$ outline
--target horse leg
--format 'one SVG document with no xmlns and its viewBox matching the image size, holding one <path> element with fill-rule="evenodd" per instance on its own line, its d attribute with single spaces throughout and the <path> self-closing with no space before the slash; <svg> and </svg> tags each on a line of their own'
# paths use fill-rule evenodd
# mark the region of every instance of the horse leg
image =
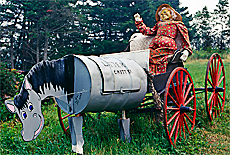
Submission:
<svg viewBox="0 0 230 155">
<path fill-rule="evenodd" d="M 77 153 L 79 154 L 83 154 L 83 146 L 84 142 L 82 132 L 82 127 L 83 117 L 81 116 L 77 116 L 79 117 L 68 117 L 70 129 L 71 135 L 72 147 L 72 151 Z"/>
</svg>

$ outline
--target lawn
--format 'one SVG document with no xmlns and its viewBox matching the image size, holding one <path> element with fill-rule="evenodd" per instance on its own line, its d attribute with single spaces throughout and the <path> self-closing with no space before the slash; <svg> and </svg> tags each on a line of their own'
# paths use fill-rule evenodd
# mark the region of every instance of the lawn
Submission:
<svg viewBox="0 0 230 155">
<path fill-rule="evenodd" d="M 230 79 L 230 62 L 229 58 L 224 60 L 226 76 L 226 102 L 224 111 L 220 117 L 209 122 L 206 112 L 204 94 L 197 94 L 197 115 L 195 128 L 191 136 L 187 139 L 178 143 L 176 149 L 170 146 L 166 137 L 165 131 L 163 127 L 157 126 L 151 114 L 144 114 L 128 115 L 131 119 L 131 131 L 132 141 L 129 143 L 120 142 L 119 138 L 119 133 L 117 123 L 117 119 L 121 117 L 121 113 L 113 114 L 115 113 L 102 112 L 99 120 L 97 117 L 98 114 L 90 114 L 91 117 L 84 117 L 84 126 L 83 131 L 85 144 L 84 145 L 84 153 L 87 154 L 167 154 L 230 154 L 230 91 L 229 87 Z M 57 109 L 51 101 L 41 107 L 45 118 L 45 124 L 42 132 L 36 139 L 30 142 L 24 142 L 20 134 L 21 132 L 21 123 L 18 121 L 16 116 L 10 121 L 0 123 L 0 154 L 71 154 L 71 142 L 70 138 L 64 135 L 59 123 L 57 115 Z M 193 60 L 185 63 L 185 65 L 192 77 L 196 87 L 204 87 L 205 73 L 208 60 Z"/>
</svg>

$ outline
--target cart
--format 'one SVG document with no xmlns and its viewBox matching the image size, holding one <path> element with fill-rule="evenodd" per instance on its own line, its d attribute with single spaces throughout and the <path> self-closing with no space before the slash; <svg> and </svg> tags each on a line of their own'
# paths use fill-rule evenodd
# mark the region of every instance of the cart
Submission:
<svg viewBox="0 0 230 155">
<path fill-rule="evenodd" d="M 209 120 L 211 121 L 215 118 L 220 116 L 224 109 L 225 99 L 226 86 L 225 81 L 225 76 L 224 65 L 220 56 L 216 53 L 212 54 L 208 62 L 205 79 L 205 88 L 195 88 L 194 83 L 191 76 L 186 68 L 184 68 L 183 62 L 179 59 L 181 55 L 180 51 L 175 53 L 168 64 L 166 73 L 161 74 L 154 76 L 154 78 L 149 77 L 153 81 L 148 83 L 148 89 L 150 90 L 153 86 L 161 98 L 164 104 L 161 106 L 152 106 L 148 107 L 149 105 L 153 105 L 152 97 L 147 94 L 140 106 L 130 110 L 129 112 L 135 113 L 158 112 L 163 112 L 164 120 L 164 126 L 166 134 L 168 138 L 169 143 L 175 147 L 178 140 L 180 141 L 190 135 L 195 126 L 196 120 L 196 94 L 201 93 L 205 93 L 205 97 L 206 109 Z M 68 128 L 69 130 L 68 122 L 67 118 L 71 115 L 63 112 L 61 108 L 57 107 L 59 120 L 61 126 L 65 134 L 69 135 Z"/>
</svg>

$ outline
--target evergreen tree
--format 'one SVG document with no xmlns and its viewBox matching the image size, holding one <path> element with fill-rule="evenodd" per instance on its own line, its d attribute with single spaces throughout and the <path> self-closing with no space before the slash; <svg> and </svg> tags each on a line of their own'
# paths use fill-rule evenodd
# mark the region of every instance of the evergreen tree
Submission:
<svg viewBox="0 0 230 155">
<path fill-rule="evenodd" d="M 124 51 L 129 44 L 129 39 L 132 34 L 139 31 L 136 29 L 133 15 L 138 12 L 142 17 L 147 26 L 152 27 L 156 24 L 155 16 L 155 12 L 160 5 L 165 3 L 169 4 L 182 15 L 183 21 L 189 30 L 192 28 L 189 24 L 191 17 L 186 8 L 179 8 L 179 0 L 147 0 L 143 1 L 137 0 L 122 0 L 116 1 L 100 0 L 102 1 L 93 0 L 92 2 L 84 0 L 70 0 L 66 1 L 58 0 L 36 1 L 25 0 L 21 1 L 12 1 L 8 2 L 2 7 L 1 12 L 2 20 L 7 21 L 11 20 L 11 17 L 21 17 L 14 25 L 18 25 L 16 29 L 11 29 L 8 25 L 4 27 L 4 31 L 1 26 L 1 37 L 6 38 L 10 36 L 11 32 L 14 32 L 12 42 L 14 54 L 10 54 L 10 42 L 5 43 L 7 52 L 3 59 L 7 59 L 7 54 L 14 58 L 15 66 L 18 68 L 28 69 L 37 62 L 41 60 L 59 58 L 67 54 L 77 54 L 90 55 L 94 54 L 97 55 L 105 53 L 119 52 Z M 16 9 L 9 13 L 5 11 L 12 8 L 13 7 Z M 20 11 L 22 15 L 18 16 Z"/>
<path fill-rule="evenodd" d="M 226 29 L 224 33 L 227 35 L 225 36 L 228 36 L 226 44 L 227 44 L 227 48 L 230 48 L 230 14 L 228 14 L 228 18 L 227 22 L 228 20 L 226 27 Z"/>
<path fill-rule="evenodd" d="M 87 13 L 89 21 L 90 19 L 91 25 L 89 28 L 89 35 L 88 39 L 89 47 L 89 51 L 97 55 L 104 53 L 120 52 L 124 50 L 128 46 L 128 42 L 131 35 L 136 32 L 140 32 L 136 29 L 133 16 L 136 12 L 140 13 L 144 21 L 147 26 L 152 27 L 155 25 L 156 21 L 155 17 L 155 13 L 157 9 L 160 5 L 165 3 L 169 4 L 178 11 L 178 9 L 180 13 L 179 4 L 179 0 L 172 0 L 168 1 L 164 0 L 147 0 L 143 1 L 137 0 L 125 0 L 113 1 L 103 0 L 99 2 L 94 0 L 95 5 L 86 4 L 84 10 L 86 15 Z M 187 13 L 183 16 L 187 18 Z M 185 23 L 189 25 L 189 21 Z M 183 11 L 187 9 L 185 8 Z"/>
<path fill-rule="evenodd" d="M 199 40 L 195 40 L 196 43 L 198 43 L 198 45 L 196 44 L 198 47 L 198 49 L 200 48 L 199 45 L 200 46 L 205 50 L 209 49 L 209 51 L 212 47 L 213 40 L 212 39 L 212 33 L 211 20 L 211 16 L 206 6 L 202 9 L 202 12 L 198 11 L 198 13 L 197 11 L 194 17 L 194 21 L 197 31 L 195 37 L 195 38 Z"/>
<path fill-rule="evenodd" d="M 226 49 L 226 42 L 228 37 L 228 33 L 226 33 L 226 28 L 228 20 L 227 21 L 228 17 L 229 4 L 228 0 L 219 0 L 218 4 L 215 6 L 217 7 L 214 11 L 214 19 L 216 22 L 216 26 L 215 42 L 217 42 L 217 46 L 221 51 Z"/>
<path fill-rule="evenodd" d="M 10 1 L 5 4 L 2 4 L 0 8 L 1 28 L 1 47 L 4 47 L 5 50 L 2 50 L 1 59 L 2 62 L 8 62 L 8 63 L 12 69 L 13 68 L 15 67 L 16 49 L 17 43 L 18 41 L 16 37 L 15 37 L 18 33 L 20 31 L 19 27 L 21 24 L 21 20 L 22 10 L 19 9 L 21 5 L 20 2 L 17 1 L 14 3 Z"/>
<path fill-rule="evenodd" d="M 11 65 L 11 68 L 17 67 L 16 68 L 24 69 L 24 70 L 28 69 L 42 58 L 42 56 L 45 61 L 48 58 L 58 58 L 66 54 L 70 53 L 74 53 L 73 50 L 68 50 L 76 47 L 80 47 L 79 43 L 82 39 L 81 35 L 78 34 L 81 30 L 79 27 L 79 23 L 82 15 L 79 15 L 78 9 L 74 10 L 70 5 L 71 1 L 64 1 L 58 0 L 54 1 L 50 0 L 44 1 L 34 1 L 26 0 L 24 1 L 8 1 L 3 5 L 1 7 L 1 16 L 3 16 L 2 20 L 6 21 L 7 24 L 3 27 L 4 31 L 1 31 L 1 36 L 8 41 L 4 45 L 6 45 L 6 50 L 5 55 L 2 59 L 7 61 L 7 56 L 10 55 L 13 59 L 15 63 Z M 11 38 L 9 42 L 8 40 L 9 36 Z M 76 50 L 74 51 L 80 52 Z"/>
</svg>

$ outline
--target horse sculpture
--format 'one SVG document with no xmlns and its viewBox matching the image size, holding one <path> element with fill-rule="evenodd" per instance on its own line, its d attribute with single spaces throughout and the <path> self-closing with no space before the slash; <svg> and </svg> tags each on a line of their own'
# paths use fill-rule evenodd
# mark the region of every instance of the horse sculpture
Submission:
<svg viewBox="0 0 230 155">
<path fill-rule="evenodd" d="M 50 96 L 54 96 L 59 107 L 64 111 L 70 114 L 76 114 L 89 112 L 112 111 L 124 110 L 133 108 L 139 105 L 145 96 L 147 87 L 147 77 L 143 68 L 133 60 L 104 57 L 70 55 L 60 59 L 51 61 L 43 61 L 32 67 L 32 68 L 25 77 L 19 94 L 15 96 L 13 101 L 9 100 L 5 101 L 6 106 L 10 112 L 17 114 L 21 121 L 22 125 L 22 129 L 21 134 L 24 141 L 30 141 L 36 138 L 42 131 L 44 124 L 44 118 L 41 111 L 41 101 Z M 69 123 L 71 132 L 72 146 L 72 151 L 79 153 L 83 153 L 83 145 L 84 143 L 82 133 L 82 117 L 69 117 Z M 125 126 L 129 126 L 129 121 L 128 119 L 124 121 Z M 126 136 L 127 134 L 129 139 L 129 131 L 124 131 Z"/>
</svg>

